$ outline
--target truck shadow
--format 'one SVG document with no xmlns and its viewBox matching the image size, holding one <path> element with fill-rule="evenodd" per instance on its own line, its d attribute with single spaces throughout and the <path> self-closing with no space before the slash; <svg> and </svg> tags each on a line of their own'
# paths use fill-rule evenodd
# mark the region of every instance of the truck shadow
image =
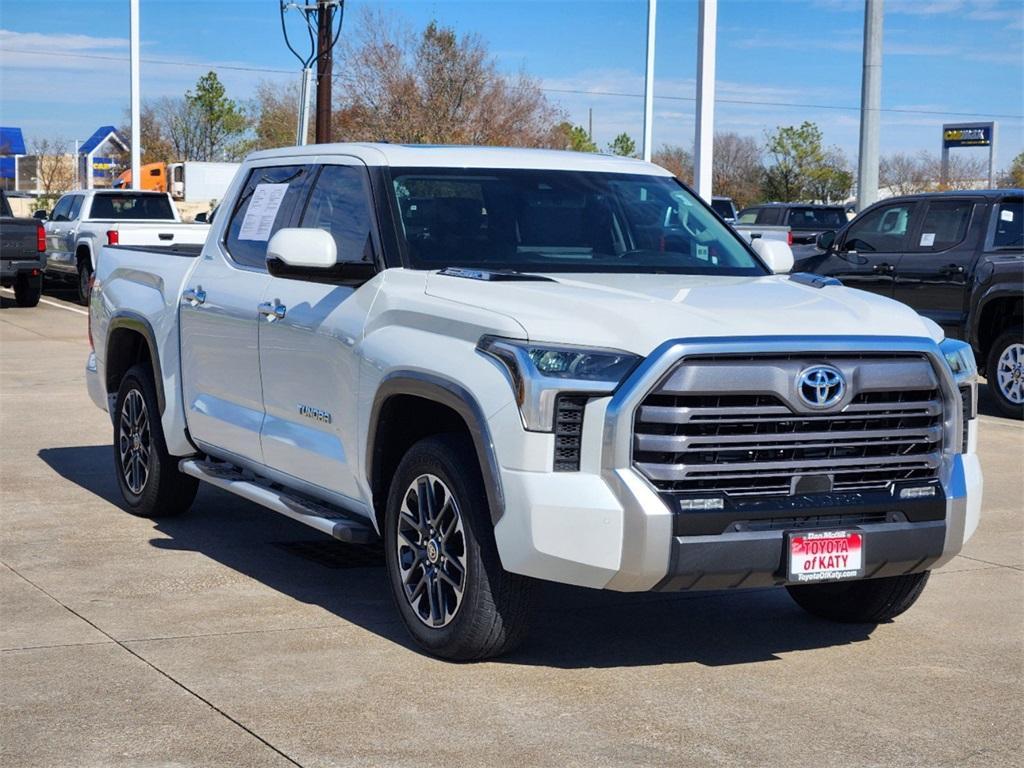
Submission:
<svg viewBox="0 0 1024 768">
<path fill-rule="evenodd" d="M 525 646 L 497 663 L 562 668 L 605 668 L 687 663 L 715 666 L 774 660 L 787 653 L 851 644 L 869 639 L 875 625 L 840 625 L 813 619 L 795 606 L 783 590 L 771 589 L 732 592 L 623 594 L 537 582 L 532 628 Z M 225 492 L 203 486 L 190 513 L 180 517 L 151 521 L 161 536 L 150 541 L 155 548 L 199 553 L 302 603 L 312 604 L 403 646 L 414 648 L 398 618 L 385 582 L 383 549 L 379 544 L 363 547 L 344 544 Z M 124 514 L 108 445 L 43 449 L 38 455 L 55 473 L 113 504 L 110 515 Z"/>
</svg>

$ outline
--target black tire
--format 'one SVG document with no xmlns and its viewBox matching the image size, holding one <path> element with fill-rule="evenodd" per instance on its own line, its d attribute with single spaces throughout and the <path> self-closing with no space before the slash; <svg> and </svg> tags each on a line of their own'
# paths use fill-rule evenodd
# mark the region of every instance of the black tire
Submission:
<svg viewBox="0 0 1024 768">
<path fill-rule="evenodd" d="M 16 306 L 28 308 L 37 306 L 41 297 L 42 289 L 42 275 L 19 274 L 16 279 L 14 286 Z"/>
<path fill-rule="evenodd" d="M 152 518 L 178 515 L 189 509 L 197 492 L 198 479 L 179 472 L 176 459 L 168 454 L 159 417 L 158 403 L 152 376 L 148 366 L 136 365 L 130 369 L 122 380 L 115 403 L 113 435 L 113 455 L 116 475 L 128 511 L 136 516 Z M 141 449 L 145 449 L 144 458 L 145 466 L 141 467 L 143 456 Z M 141 412 L 143 418 L 135 418 L 134 414 Z M 134 461 L 129 457 L 137 457 L 139 461 Z"/>
<path fill-rule="evenodd" d="M 1024 333 L 1017 322 L 1018 327 L 1004 332 L 995 340 L 989 351 L 985 369 L 989 388 L 997 407 L 1003 415 L 1020 420 L 1024 418 L 1024 401 L 1016 402 L 1024 393 Z"/>
<path fill-rule="evenodd" d="M 832 621 L 850 623 L 880 623 L 890 620 L 908 610 L 920 596 L 928 580 L 929 571 L 921 573 L 874 579 L 786 586 L 787 590 L 794 601 L 807 612 Z"/>
<path fill-rule="evenodd" d="M 392 594 L 405 625 L 415 641 L 430 654 L 450 660 L 463 661 L 491 658 L 508 652 L 521 642 L 527 632 L 531 587 L 530 579 L 504 571 L 498 555 L 483 480 L 470 439 L 457 435 L 439 435 L 421 440 L 406 453 L 393 477 L 386 508 L 384 537 L 388 578 Z M 420 521 L 401 511 L 419 504 L 418 492 L 425 495 L 429 483 L 430 503 L 443 509 L 435 516 L 436 531 L 421 520 L 428 515 L 419 512 Z M 419 599 L 407 598 L 406 581 L 426 584 Z M 419 530 L 433 529 L 419 547 L 410 539 L 409 527 Z M 458 595 L 450 579 L 453 574 L 461 582 L 462 592 Z M 462 526 L 449 538 L 442 529 L 455 530 L 458 518 Z M 399 553 L 399 525 L 406 531 Z M 431 559 L 430 542 L 437 542 L 433 554 L 437 559 Z M 448 499 L 454 502 L 453 508 L 444 505 Z M 441 606 L 435 618 L 434 604 Z M 464 571 L 458 578 L 459 562 Z M 428 476 L 439 482 L 427 483 Z M 423 617 L 425 599 L 427 616 Z"/>
<path fill-rule="evenodd" d="M 77 297 L 78 303 L 84 306 L 88 306 L 90 301 L 93 273 L 89 257 L 85 257 L 78 260 L 78 270 Z"/>
</svg>

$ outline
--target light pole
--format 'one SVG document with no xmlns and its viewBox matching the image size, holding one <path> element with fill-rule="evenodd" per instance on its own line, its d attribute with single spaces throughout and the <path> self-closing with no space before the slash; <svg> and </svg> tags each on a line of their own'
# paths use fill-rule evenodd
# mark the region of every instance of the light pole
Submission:
<svg viewBox="0 0 1024 768">
<path fill-rule="evenodd" d="M 865 0 L 861 118 L 858 163 L 857 210 L 861 211 L 878 200 L 879 149 L 881 92 L 883 0 Z"/>
<path fill-rule="evenodd" d="M 650 162 L 652 157 L 653 111 L 656 23 L 657 0 L 648 0 L 647 33 L 647 53 L 645 86 L 644 109 L 643 160 Z"/>
<path fill-rule="evenodd" d="M 717 0 L 700 0 L 698 26 L 698 49 L 696 99 L 695 154 L 694 161 L 694 186 L 699 196 L 710 204 L 712 196 L 714 114 L 717 11 Z"/>
<path fill-rule="evenodd" d="M 132 189 L 141 189 L 141 154 L 140 95 L 139 22 L 139 0 L 129 0 L 130 22 L 130 108 L 131 130 L 130 156 L 132 183 Z M 91 168 L 86 170 L 91 180 Z"/>
</svg>

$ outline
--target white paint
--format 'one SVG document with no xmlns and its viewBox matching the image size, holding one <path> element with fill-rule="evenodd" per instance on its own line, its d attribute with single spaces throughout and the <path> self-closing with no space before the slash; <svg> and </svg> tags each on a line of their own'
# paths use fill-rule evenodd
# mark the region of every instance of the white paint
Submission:
<svg viewBox="0 0 1024 768">
<path fill-rule="evenodd" d="M 694 166 L 694 185 L 699 196 L 709 203 L 712 199 L 714 114 L 716 67 L 717 0 L 699 0 L 698 45 Z"/>
</svg>

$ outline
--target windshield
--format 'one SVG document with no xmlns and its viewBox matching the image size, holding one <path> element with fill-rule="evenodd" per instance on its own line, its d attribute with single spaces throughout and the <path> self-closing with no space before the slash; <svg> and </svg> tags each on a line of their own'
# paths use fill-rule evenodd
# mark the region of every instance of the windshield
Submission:
<svg viewBox="0 0 1024 768">
<path fill-rule="evenodd" d="M 791 229 L 830 230 L 839 229 L 847 223 L 844 208 L 794 208 L 790 210 L 789 225 Z"/>
<path fill-rule="evenodd" d="M 142 220 L 140 219 L 173 220 L 174 214 L 169 200 L 165 194 L 134 194 L 130 193 L 118 194 L 96 194 L 93 200 L 89 218 L 95 219 Z"/>
<path fill-rule="evenodd" d="M 707 208 L 672 177 L 550 170 L 393 168 L 391 175 L 409 262 L 416 269 L 437 269 L 449 266 L 540 272 L 607 272 L 748 275 L 766 275 L 766 271 L 726 225 L 722 224 Z"/>
</svg>

